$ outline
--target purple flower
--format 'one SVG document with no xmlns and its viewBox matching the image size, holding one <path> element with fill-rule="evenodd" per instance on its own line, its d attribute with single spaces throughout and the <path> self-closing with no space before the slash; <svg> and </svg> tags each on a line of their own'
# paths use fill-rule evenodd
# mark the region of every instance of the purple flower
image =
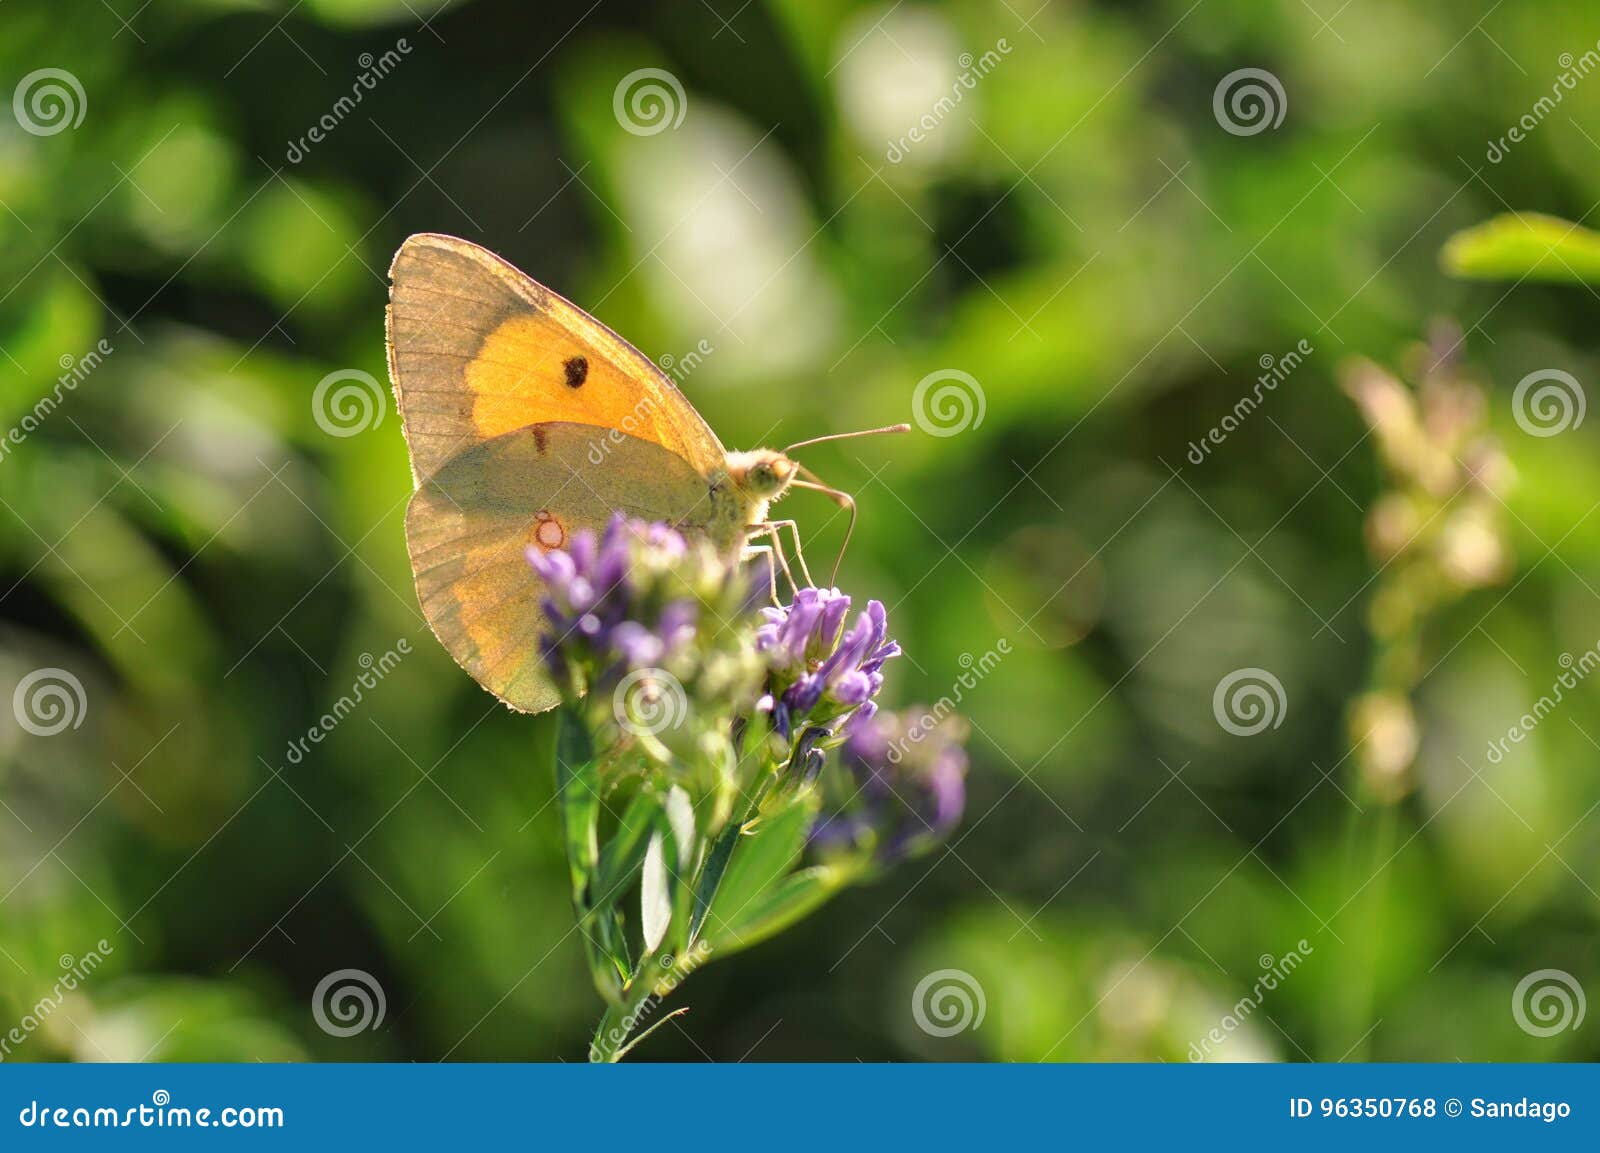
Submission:
<svg viewBox="0 0 1600 1153">
<path fill-rule="evenodd" d="M 531 545 L 526 554 L 530 565 L 544 584 L 543 606 L 548 627 L 541 641 L 542 653 L 553 674 L 564 683 L 611 679 L 629 670 L 664 665 L 694 639 L 702 611 L 694 591 L 710 561 L 691 554 L 686 540 L 668 525 L 627 519 L 617 513 L 600 533 L 585 528 L 573 532 L 565 548 L 546 551 Z"/>
<path fill-rule="evenodd" d="M 967 758 L 961 743 L 965 725 L 954 717 L 939 719 L 927 712 L 908 724 L 904 715 L 881 713 L 851 719 L 839 760 L 848 775 L 834 784 L 833 811 L 818 821 L 811 832 L 812 845 L 824 851 L 839 851 L 869 845 L 877 862 L 884 865 L 907 857 L 945 838 L 955 827 L 964 811 Z"/>
<path fill-rule="evenodd" d="M 836 728 L 835 722 L 857 711 L 869 714 L 876 708 L 873 699 L 883 684 L 882 665 L 902 650 L 897 643 L 887 638 L 886 614 L 882 604 L 872 599 L 847 630 L 851 598 L 835 589 L 802 588 L 789 606 L 763 609 L 764 622 L 757 631 L 756 648 L 768 664 L 773 729 L 787 739 L 802 723 Z"/>
</svg>

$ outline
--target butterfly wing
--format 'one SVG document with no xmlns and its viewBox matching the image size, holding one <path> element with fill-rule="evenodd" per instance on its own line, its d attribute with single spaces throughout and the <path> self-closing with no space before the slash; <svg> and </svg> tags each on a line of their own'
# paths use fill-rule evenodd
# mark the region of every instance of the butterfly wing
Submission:
<svg viewBox="0 0 1600 1153">
<path fill-rule="evenodd" d="M 389 369 L 411 457 L 415 491 L 407 512 L 407 538 L 419 599 L 430 626 L 456 660 L 481 684 L 517 709 L 541 712 L 559 699 L 538 657 L 542 588 L 524 558 L 529 543 L 556 548 L 577 528 L 601 528 L 614 511 L 681 524 L 690 531 L 710 519 L 707 496 L 725 462 L 725 450 L 694 409 L 648 358 L 600 322 L 486 250 L 463 240 L 434 233 L 408 237 L 393 260 L 387 318 Z"/>
<path fill-rule="evenodd" d="M 538 422 L 565 421 L 615 429 L 662 447 L 707 478 L 724 465 L 726 451 L 696 411 L 655 364 L 606 326 L 483 248 L 455 237 L 419 233 L 403 242 L 390 268 L 391 290 L 387 316 L 389 368 L 412 461 L 414 482 L 419 485 L 462 449 Z"/>
<path fill-rule="evenodd" d="M 457 662 L 481 684 L 517 710 L 536 712 L 555 706 L 560 696 L 541 663 L 539 640 L 547 621 L 540 603 L 545 590 L 525 558 L 528 546 L 561 547 L 578 528 L 601 529 L 614 512 L 676 524 L 691 535 L 705 532 L 715 504 L 708 484 L 685 460 L 657 444 L 591 425 L 558 422 L 532 425 L 476 444 L 452 457 L 414 492 L 406 517 L 407 541 L 421 605 L 433 630 Z"/>
</svg>

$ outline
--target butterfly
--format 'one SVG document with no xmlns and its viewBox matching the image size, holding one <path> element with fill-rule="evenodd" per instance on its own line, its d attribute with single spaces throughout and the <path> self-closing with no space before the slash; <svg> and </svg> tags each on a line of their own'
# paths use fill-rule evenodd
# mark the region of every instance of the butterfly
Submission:
<svg viewBox="0 0 1600 1153">
<path fill-rule="evenodd" d="M 450 654 L 478 683 L 516 710 L 539 713 L 559 703 L 559 693 L 541 661 L 539 640 L 546 624 L 540 582 L 526 561 L 528 548 L 561 549 L 579 529 L 601 529 L 615 513 L 674 524 L 684 535 L 706 539 L 732 559 L 768 548 L 788 573 L 779 531 L 789 528 L 800 553 L 795 522 L 768 520 L 769 506 L 794 486 L 823 492 L 854 517 L 854 500 L 823 484 L 787 454 L 824 436 L 779 450 L 729 452 L 671 380 L 644 354 L 590 315 L 479 245 L 441 234 L 417 234 L 404 241 L 391 264 L 387 330 L 388 366 L 409 450 L 414 488 L 406 513 L 406 539 L 420 605 L 431 628 Z M 764 549 L 751 543 L 765 534 L 772 543 Z"/>
</svg>

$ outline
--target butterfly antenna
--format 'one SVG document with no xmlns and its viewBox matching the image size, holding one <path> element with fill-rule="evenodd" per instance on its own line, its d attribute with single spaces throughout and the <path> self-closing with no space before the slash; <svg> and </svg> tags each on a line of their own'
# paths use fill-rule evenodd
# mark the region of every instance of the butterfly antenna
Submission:
<svg viewBox="0 0 1600 1153">
<path fill-rule="evenodd" d="M 839 570 L 852 536 L 857 517 L 857 505 L 852 495 L 823 483 L 812 471 L 801 465 L 798 470 L 802 479 L 797 479 L 791 482 L 794 487 L 816 491 L 828 497 L 841 508 L 847 509 L 849 516 L 846 532 L 830 576 L 830 585 L 836 586 Z"/>
<path fill-rule="evenodd" d="M 797 449 L 825 442 L 876 435 L 909 432 L 911 426 L 905 422 L 892 425 L 864 430 L 826 435 L 808 439 L 787 446 L 781 451 L 786 455 Z"/>
</svg>

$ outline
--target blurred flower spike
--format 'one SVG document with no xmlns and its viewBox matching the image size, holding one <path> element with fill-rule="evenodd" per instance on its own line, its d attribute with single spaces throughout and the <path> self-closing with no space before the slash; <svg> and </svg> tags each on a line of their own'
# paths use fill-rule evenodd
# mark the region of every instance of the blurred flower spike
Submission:
<svg viewBox="0 0 1600 1153">
<path fill-rule="evenodd" d="M 1382 801 L 1397 801 L 1415 786 L 1414 764 L 1422 734 L 1410 699 L 1427 664 L 1422 657 L 1426 626 L 1451 604 L 1474 590 L 1501 584 L 1514 567 L 1502 500 L 1515 481 L 1514 469 L 1488 427 L 1484 390 L 1458 364 L 1463 335 L 1454 324 L 1442 322 L 1407 357 L 1407 374 L 1419 382 L 1414 390 L 1374 363 L 1359 360 L 1346 367 L 1342 384 L 1372 431 L 1388 482 L 1368 513 L 1365 527 L 1369 553 L 1378 569 L 1367 619 L 1376 646 L 1371 688 L 1350 711 L 1350 735 L 1366 790 Z"/>
<path fill-rule="evenodd" d="M 655 1008 L 683 979 L 671 960 L 692 955 L 699 964 L 746 948 L 811 914 L 839 890 L 940 843 L 959 822 L 965 799 L 964 725 L 958 718 L 924 715 L 914 724 L 876 707 L 887 662 L 901 652 L 875 599 L 852 616 L 852 598 L 836 589 L 801 588 L 787 606 L 759 607 L 766 582 L 668 526 L 615 517 L 599 532 L 580 530 L 560 549 L 529 548 L 528 561 L 544 586 L 546 625 L 539 656 L 561 690 L 555 766 L 574 900 L 591 975 L 607 1005 L 589 1053 L 594 1060 L 616 1061 L 672 1014 L 649 1021 Z"/>
<path fill-rule="evenodd" d="M 825 853 L 834 849 L 855 850 L 866 844 L 881 865 L 897 862 L 944 838 L 954 829 L 964 809 L 967 759 L 964 749 L 965 724 L 953 716 L 936 722 L 929 714 L 909 723 L 903 714 L 883 712 L 852 722 L 838 760 L 843 771 L 831 791 L 839 805 L 813 828 L 811 842 Z"/>
</svg>

